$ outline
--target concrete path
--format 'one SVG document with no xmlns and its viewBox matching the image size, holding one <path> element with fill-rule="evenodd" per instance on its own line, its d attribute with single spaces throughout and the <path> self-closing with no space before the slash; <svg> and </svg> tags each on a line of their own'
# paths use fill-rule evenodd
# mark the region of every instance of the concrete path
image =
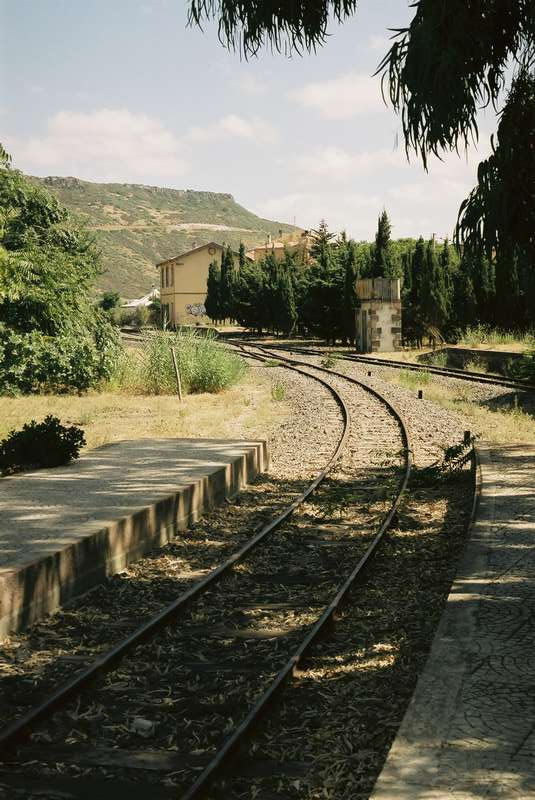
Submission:
<svg viewBox="0 0 535 800">
<path fill-rule="evenodd" d="M 0 635 L 23 626 L 56 607 L 70 597 L 86 590 L 139 557 L 150 548 L 167 541 L 179 530 L 185 528 L 208 508 L 235 492 L 267 467 L 267 450 L 265 442 L 189 439 L 142 439 L 108 445 L 91 451 L 69 466 L 32 472 L 0 479 Z"/>
<path fill-rule="evenodd" d="M 436 634 L 428 662 L 370 800 L 478 800 L 482 798 L 535 799 L 535 447 L 513 445 L 500 447 L 480 446 L 482 492 L 475 525 Z"/>
</svg>

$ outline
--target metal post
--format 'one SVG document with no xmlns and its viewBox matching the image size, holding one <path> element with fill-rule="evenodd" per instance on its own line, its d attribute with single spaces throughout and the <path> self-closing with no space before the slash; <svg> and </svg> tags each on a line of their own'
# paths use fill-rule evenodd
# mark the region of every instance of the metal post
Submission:
<svg viewBox="0 0 535 800">
<path fill-rule="evenodd" d="M 464 432 L 464 443 L 467 447 L 470 443 L 471 439 L 471 431 L 469 430 L 465 431 Z"/>
<path fill-rule="evenodd" d="M 174 347 L 171 347 L 172 358 L 173 362 L 176 379 L 177 387 L 177 393 L 181 403 L 183 398 L 182 395 L 182 391 L 180 375 L 177 363 L 175 351 Z"/>
<path fill-rule="evenodd" d="M 418 391 L 418 399 L 423 399 L 423 390 L 421 389 L 419 390 Z"/>
</svg>

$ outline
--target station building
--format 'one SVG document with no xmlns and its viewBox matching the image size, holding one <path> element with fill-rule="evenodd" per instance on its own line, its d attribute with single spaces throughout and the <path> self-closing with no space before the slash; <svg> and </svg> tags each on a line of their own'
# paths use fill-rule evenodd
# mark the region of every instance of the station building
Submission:
<svg viewBox="0 0 535 800">
<path fill-rule="evenodd" d="M 355 288 L 359 304 L 355 314 L 356 343 L 357 351 L 362 353 L 377 352 L 394 352 L 402 349 L 401 332 L 401 308 L 400 279 L 375 278 L 356 280 Z"/>
<path fill-rule="evenodd" d="M 171 325 L 182 324 L 194 324 L 201 321 L 205 322 L 209 321 L 206 315 L 204 303 L 206 298 L 208 272 L 210 264 L 214 261 L 221 264 L 224 247 L 216 242 L 209 242 L 170 259 L 159 263 L 156 267 L 160 273 L 160 297 L 162 308 L 162 312 Z M 237 261 L 238 254 L 234 253 Z"/>
</svg>

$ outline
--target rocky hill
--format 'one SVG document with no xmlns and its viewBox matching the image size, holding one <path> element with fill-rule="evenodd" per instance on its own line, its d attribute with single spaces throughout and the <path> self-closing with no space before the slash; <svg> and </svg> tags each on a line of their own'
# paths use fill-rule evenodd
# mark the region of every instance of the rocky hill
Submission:
<svg viewBox="0 0 535 800">
<path fill-rule="evenodd" d="M 230 194 L 188 190 L 180 190 L 132 184 L 108 184 L 94 183 L 70 177 L 33 178 L 50 191 L 76 216 L 82 219 L 94 233 L 102 252 L 105 271 L 97 285 L 98 290 L 116 290 L 123 297 L 135 297 L 146 293 L 156 281 L 155 264 L 208 241 L 231 244 L 236 249 L 242 240 L 248 248 L 265 243 L 268 233 L 274 238 L 299 230 L 292 226 L 260 218 L 239 205 Z"/>
</svg>

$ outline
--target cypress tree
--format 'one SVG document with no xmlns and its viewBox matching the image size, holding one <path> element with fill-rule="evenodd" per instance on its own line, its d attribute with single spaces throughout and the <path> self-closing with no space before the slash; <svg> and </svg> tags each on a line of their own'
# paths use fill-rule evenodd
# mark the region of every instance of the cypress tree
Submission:
<svg viewBox="0 0 535 800">
<path fill-rule="evenodd" d="M 245 246 L 243 242 L 240 242 L 238 254 L 238 264 L 240 272 L 244 268 L 247 262 L 247 258 L 245 252 Z"/>
<path fill-rule="evenodd" d="M 279 272 L 277 284 L 276 299 L 276 326 L 278 330 L 287 335 L 291 334 L 294 330 L 297 322 L 297 313 L 292 282 L 288 270 L 284 269 Z"/>
<path fill-rule="evenodd" d="M 254 262 L 245 264 L 244 268 L 239 272 L 233 285 L 233 316 L 240 325 L 255 330 L 261 334 L 264 326 L 263 303 L 263 274 L 259 263 Z"/>
<path fill-rule="evenodd" d="M 383 210 L 378 220 L 378 227 L 375 239 L 375 246 L 372 265 L 372 277 L 389 277 L 392 271 L 391 236 L 391 225 L 386 210 Z"/>
<path fill-rule="evenodd" d="M 325 270 L 329 270 L 332 266 L 332 244 L 335 234 L 328 231 L 328 227 L 325 220 L 321 220 L 318 230 L 312 230 L 313 239 L 313 243 L 310 249 L 310 256 Z"/>
<path fill-rule="evenodd" d="M 421 316 L 422 322 L 433 325 L 442 330 L 448 319 L 448 305 L 444 273 L 438 259 L 434 240 L 427 242 L 421 302 Z"/>
<path fill-rule="evenodd" d="M 212 320 L 217 321 L 222 318 L 221 303 L 221 270 L 218 263 L 215 260 L 210 263 L 207 281 L 207 293 L 205 301 L 205 309 L 207 314 Z"/>
<path fill-rule="evenodd" d="M 477 319 L 477 301 L 470 271 L 467 267 L 466 261 L 461 263 L 455 277 L 453 296 L 453 308 L 452 321 L 461 329 L 465 328 L 469 325 L 473 325 Z"/>
<path fill-rule="evenodd" d="M 489 323 L 493 322 L 494 310 L 494 275 L 492 265 L 483 253 L 479 252 L 472 255 L 467 254 L 466 259 L 466 268 L 471 277 L 477 304 L 477 316 L 479 321 Z"/>
<path fill-rule="evenodd" d="M 343 296 L 343 327 L 342 340 L 344 344 L 355 342 L 355 313 L 357 305 L 357 301 L 355 284 L 358 277 L 358 267 L 356 246 L 354 242 L 350 240 L 342 252 L 342 260 L 344 271 Z"/>
<path fill-rule="evenodd" d="M 228 319 L 232 318 L 232 293 L 234 278 L 234 257 L 231 247 L 227 246 L 223 253 L 221 265 L 220 300 L 222 319 Z"/>
</svg>

